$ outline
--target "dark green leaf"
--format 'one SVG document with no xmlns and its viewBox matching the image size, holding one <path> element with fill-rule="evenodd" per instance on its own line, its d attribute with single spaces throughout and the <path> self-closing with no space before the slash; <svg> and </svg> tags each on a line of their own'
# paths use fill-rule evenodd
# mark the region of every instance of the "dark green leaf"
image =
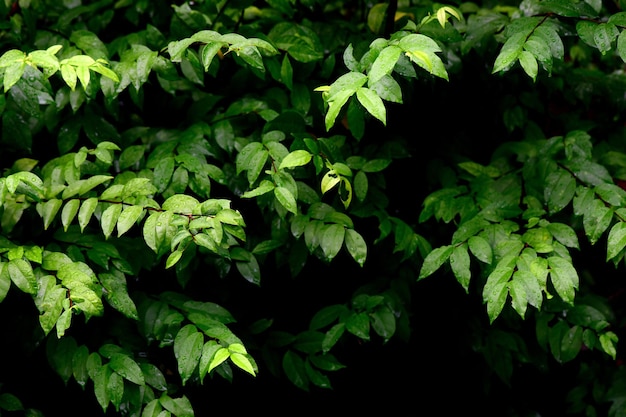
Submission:
<svg viewBox="0 0 626 417">
<path fill-rule="evenodd" d="M 306 391 L 309 391 L 309 381 L 305 371 L 304 362 L 300 356 L 289 349 L 285 353 L 282 360 L 282 367 L 289 380 L 296 386 Z"/>
</svg>

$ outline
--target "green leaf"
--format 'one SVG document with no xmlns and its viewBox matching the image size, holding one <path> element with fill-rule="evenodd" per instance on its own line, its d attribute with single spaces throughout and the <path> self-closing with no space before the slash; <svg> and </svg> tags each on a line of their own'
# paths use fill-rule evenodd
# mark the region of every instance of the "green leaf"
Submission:
<svg viewBox="0 0 626 417">
<path fill-rule="evenodd" d="M 422 34 L 411 34 L 404 37 L 399 41 L 398 46 L 404 51 L 406 56 L 413 62 L 430 73 L 443 79 L 448 80 L 448 75 L 444 65 L 440 58 L 434 53 L 442 51 L 439 45 L 432 39 Z"/>
<path fill-rule="evenodd" d="M 572 200 L 576 191 L 576 181 L 570 172 L 565 171 L 567 170 L 560 169 L 560 170 L 553 172 L 547 177 L 544 192 L 544 197 L 548 205 L 549 212 L 553 214 L 565 208 Z"/>
<path fill-rule="evenodd" d="M 343 75 L 336 80 L 330 87 L 328 94 L 328 102 L 336 101 L 338 96 L 342 96 L 348 92 L 350 97 L 353 94 L 367 82 L 367 76 L 359 72 L 350 72 Z"/>
<path fill-rule="evenodd" d="M 143 373 L 137 362 L 129 356 L 120 353 L 116 353 L 111 356 L 109 365 L 114 371 L 125 379 L 137 385 L 145 385 L 145 381 Z"/>
<path fill-rule="evenodd" d="M 451 268 L 457 280 L 465 290 L 467 292 L 469 292 L 469 285 L 471 277 L 470 263 L 470 259 L 468 251 L 468 245 L 464 244 L 455 247 L 449 258 Z"/>
<path fill-rule="evenodd" d="M 324 57 L 324 49 L 316 33 L 308 27 L 289 22 L 280 22 L 273 27 L 268 35 L 269 38 L 277 48 L 287 51 L 288 54 L 297 61 L 305 63 L 319 61 Z"/>
<path fill-rule="evenodd" d="M 23 292 L 31 294 L 36 294 L 38 289 L 37 279 L 29 262 L 23 259 L 13 259 L 8 262 L 8 273 L 13 283 Z"/>
<path fill-rule="evenodd" d="M 133 226 L 144 212 L 144 208 L 140 206 L 136 205 L 130 206 L 125 206 L 119 216 L 117 222 L 117 232 L 119 238 L 121 236 L 125 233 Z"/>
<path fill-rule="evenodd" d="M 520 64 L 527 75 L 535 82 L 538 72 L 538 65 L 536 57 L 531 53 L 527 51 L 522 51 L 519 56 L 519 60 Z"/>
<path fill-rule="evenodd" d="M 101 219 L 101 225 L 103 233 L 106 240 L 112 234 L 122 211 L 122 204 L 114 204 L 116 203 L 110 205 L 103 211 Z"/>
<path fill-rule="evenodd" d="M 223 347 L 219 347 L 212 356 L 209 364 L 207 369 L 207 373 L 210 373 L 213 369 L 221 364 L 225 361 L 230 357 L 230 353 L 228 349 Z"/>
<path fill-rule="evenodd" d="M 285 187 L 277 187 L 273 189 L 277 201 L 286 209 L 293 214 L 297 214 L 298 210 L 297 203 L 295 198 L 289 189 Z"/>
<path fill-rule="evenodd" d="M 573 304 L 575 295 L 575 291 L 578 287 L 579 282 L 579 278 L 576 270 L 570 261 L 560 257 L 552 256 L 547 259 L 549 267 L 551 281 L 555 289 L 564 302 L 569 304 Z"/>
<path fill-rule="evenodd" d="M 47 230 L 51 224 L 62 205 L 62 200 L 58 199 L 52 199 L 47 201 L 41 205 L 41 214 L 44 224 L 44 229 Z"/>
<path fill-rule="evenodd" d="M 100 274 L 98 277 L 102 285 L 106 291 L 105 295 L 108 303 L 114 308 L 129 318 L 136 320 L 138 320 L 138 315 L 137 308 L 134 302 L 128 294 L 126 278 L 121 272 L 114 272 L 111 273 Z"/>
<path fill-rule="evenodd" d="M 568 362 L 572 360 L 580 353 L 583 342 L 583 329 L 579 326 L 572 326 L 563 336 L 561 341 L 560 362 L 563 363 Z"/>
<path fill-rule="evenodd" d="M 153 184 L 157 187 L 157 191 L 162 192 L 166 189 L 170 182 L 175 168 L 175 161 L 173 157 L 164 157 L 157 162 L 154 168 Z"/>
<path fill-rule="evenodd" d="M 578 237 L 576 233 L 572 227 L 568 225 L 561 223 L 551 223 L 547 225 L 547 229 L 553 236 L 557 241 L 567 247 L 579 249 Z"/>
<path fill-rule="evenodd" d="M 375 310 L 370 316 L 371 324 L 372 327 L 377 334 L 382 337 L 385 342 L 391 339 L 396 331 L 396 318 L 394 314 L 388 306 L 383 305 Z"/>
<path fill-rule="evenodd" d="M 507 71 L 518 59 L 522 53 L 527 34 L 521 31 L 515 33 L 506 40 L 495 61 L 492 73 Z"/>
<path fill-rule="evenodd" d="M 618 337 L 615 333 L 608 331 L 610 332 L 602 333 L 599 337 L 600 343 L 603 351 L 607 354 L 614 359 L 616 358 L 616 346 L 618 341 Z"/>
<path fill-rule="evenodd" d="M 487 311 L 491 323 L 498 317 L 504 306 L 508 293 L 508 283 L 514 271 L 517 256 L 509 255 L 502 258 L 498 263 L 495 268 L 488 276 L 482 293 L 483 299 L 487 304 Z"/>
<path fill-rule="evenodd" d="M 174 352 L 178 365 L 178 371 L 181 377 L 183 386 L 187 382 L 192 375 L 198 364 L 201 356 L 204 343 L 204 337 L 202 333 L 197 330 L 196 326 L 189 324 L 179 330 L 174 341 Z"/>
<path fill-rule="evenodd" d="M 619 35 L 617 39 L 617 51 L 619 56 L 622 60 L 622 61 L 626 62 L 626 31 L 622 30 Z"/>
<path fill-rule="evenodd" d="M 67 202 L 63 208 L 61 215 L 61 220 L 65 231 L 67 231 L 71 223 L 74 219 L 78 213 L 81 203 L 79 199 L 72 199 Z"/>
<path fill-rule="evenodd" d="M 337 255 L 343 244 L 346 230 L 343 225 L 335 224 L 331 224 L 326 227 L 321 237 L 319 244 L 322 249 L 324 254 L 327 261 L 331 260 Z"/>
<path fill-rule="evenodd" d="M 182 214 L 187 215 L 194 214 L 195 210 L 199 207 L 200 203 L 195 197 L 189 195 L 183 194 L 177 194 L 167 198 L 161 207 L 165 210 L 171 211 L 177 214 Z"/>
<path fill-rule="evenodd" d="M 596 46 L 603 55 L 610 51 L 611 51 L 613 42 L 616 40 L 620 32 L 614 23 L 599 23 L 596 27 L 593 34 L 593 38 Z"/>
<path fill-rule="evenodd" d="M 345 229 L 345 242 L 346 248 L 354 260 L 363 268 L 367 255 L 367 245 L 363 237 L 357 232 L 353 229 Z"/>
<path fill-rule="evenodd" d="M 142 372 L 145 383 L 151 386 L 160 391 L 167 391 L 167 383 L 164 375 L 160 369 L 155 365 L 150 363 L 144 362 L 140 362 L 139 365 Z"/>
<path fill-rule="evenodd" d="M 613 210 L 605 205 L 600 199 L 594 199 L 588 208 L 583 218 L 583 226 L 590 243 L 595 244 L 610 225 L 613 218 Z"/>
<path fill-rule="evenodd" d="M 174 266 L 182 257 L 184 253 L 184 248 L 183 250 L 179 249 L 177 249 L 168 256 L 166 260 L 165 266 L 166 270 Z"/>
<path fill-rule="evenodd" d="M 10 275 L 8 271 L 8 264 L 5 262 L 0 262 L 0 303 L 4 300 L 10 288 L 11 284 L 11 279 Z"/>
<path fill-rule="evenodd" d="M 612 259 L 620 254 L 626 246 L 626 223 L 622 222 L 617 222 L 611 229 L 608 235 L 607 242 L 607 252 L 606 261 Z"/>
<path fill-rule="evenodd" d="M 530 269 L 523 269 L 518 266 L 518 270 L 513 273 L 513 282 L 515 282 L 513 290 L 517 291 L 515 295 L 511 293 L 512 297 L 516 297 L 523 294 L 524 303 L 528 303 L 537 308 L 541 307 L 543 300 L 543 296 L 541 287 L 539 283 L 539 279 L 534 275 Z M 514 300 L 514 306 L 518 312 L 522 311 L 522 318 L 523 316 L 523 311 L 525 311 L 525 307 L 520 306 L 516 307 L 515 303 L 519 301 L 519 298 Z"/>
<path fill-rule="evenodd" d="M 368 74 L 368 86 L 371 88 L 373 84 L 377 83 L 382 77 L 391 73 L 399 58 L 402 52 L 401 48 L 395 45 L 391 45 L 386 47 L 379 53 Z"/>
<path fill-rule="evenodd" d="M 78 214 L 79 224 L 81 229 L 81 233 L 85 229 L 89 222 L 97 206 L 99 201 L 96 197 L 92 197 L 83 201 L 80 207 Z"/>
<path fill-rule="evenodd" d="M 95 175 L 86 179 L 73 182 L 63 191 L 62 196 L 63 199 L 68 199 L 76 195 L 82 195 L 92 190 L 97 186 L 106 182 L 114 178 L 114 177 L 106 175 Z"/>
<path fill-rule="evenodd" d="M 425 278 L 431 275 L 441 267 L 450 257 L 454 250 L 454 246 L 450 245 L 437 248 L 431 251 L 426 257 L 421 267 L 419 275 L 417 280 Z"/>
<path fill-rule="evenodd" d="M 248 282 L 259 285 L 261 278 L 260 267 L 256 258 L 252 253 L 240 247 L 233 247 L 231 250 L 231 257 L 236 260 L 235 264 L 238 271 Z"/>
<path fill-rule="evenodd" d="M 194 417 L 194 413 L 193 408 L 190 402 L 186 396 L 182 396 L 181 398 L 174 399 L 165 394 L 160 397 L 159 401 L 163 407 L 177 417 Z"/>
<path fill-rule="evenodd" d="M 493 257 L 493 253 L 492 249 L 487 240 L 480 236 L 471 236 L 468 240 L 468 247 L 472 254 L 479 260 L 487 264 L 491 264 Z"/>
</svg>

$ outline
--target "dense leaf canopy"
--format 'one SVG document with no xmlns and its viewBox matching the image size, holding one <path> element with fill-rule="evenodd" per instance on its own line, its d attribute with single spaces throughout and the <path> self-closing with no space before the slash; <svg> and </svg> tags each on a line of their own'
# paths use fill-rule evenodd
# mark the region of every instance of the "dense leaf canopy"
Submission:
<svg viewBox="0 0 626 417">
<path fill-rule="evenodd" d="M 397 409 L 477 412 L 483 415 L 626 416 L 626 381 L 620 344 L 624 331 L 624 260 L 626 253 L 626 14 L 624 1 L 539 0 L 436 3 L 424 0 L 394 0 L 387 2 L 300 0 L 151 1 L 147 0 L 5 0 L 0 3 L 0 305 L 4 353 L 0 362 L 0 413 L 26 412 L 30 417 L 64 412 L 149 417 L 208 415 L 212 412 L 304 410 L 328 411 L 333 404 L 353 413 Z"/>
</svg>

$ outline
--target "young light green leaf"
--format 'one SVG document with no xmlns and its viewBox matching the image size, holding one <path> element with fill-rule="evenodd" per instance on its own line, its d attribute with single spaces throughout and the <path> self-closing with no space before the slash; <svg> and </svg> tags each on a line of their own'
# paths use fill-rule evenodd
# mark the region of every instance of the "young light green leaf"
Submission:
<svg viewBox="0 0 626 417">
<path fill-rule="evenodd" d="M 333 96 L 332 100 L 328 99 L 328 109 L 325 118 L 325 127 L 328 132 L 333 126 L 341 110 L 350 97 L 354 94 L 354 91 L 348 90 L 342 90 Z"/>
<path fill-rule="evenodd" d="M 313 155 L 309 152 L 305 150 L 297 150 L 290 153 L 284 157 L 279 166 L 279 170 L 287 168 L 291 168 L 306 165 L 310 161 Z"/>
<path fill-rule="evenodd" d="M 364 87 L 360 87 L 356 92 L 357 98 L 361 104 L 370 114 L 383 123 L 383 125 L 386 125 L 386 109 L 384 104 L 382 100 L 375 91 Z"/>
<path fill-rule="evenodd" d="M 177 249 L 168 256 L 166 260 L 165 268 L 168 269 L 174 266 L 181 258 L 184 252 L 184 249 Z"/>
<path fill-rule="evenodd" d="M 22 77 L 25 71 L 26 67 L 26 62 L 16 62 L 6 67 L 4 74 L 4 92 L 7 93 Z"/>
<path fill-rule="evenodd" d="M 223 347 L 221 347 L 217 349 L 217 350 L 213 355 L 207 369 L 207 373 L 210 373 L 213 369 L 221 364 L 230 357 L 230 353 L 228 349 Z"/>
<path fill-rule="evenodd" d="M 321 181 L 321 190 L 322 194 L 324 194 L 331 189 L 337 185 L 341 181 L 341 177 L 333 170 L 329 170 L 323 177 Z"/>
<path fill-rule="evenodd" d="M 256 371 L 249 358 L 245 355 L 241 353 L 234 352 L 230 354 L 230 359 L 236 366 L 252 375 L 252 376 L 256 376 Z"/>
</svg>

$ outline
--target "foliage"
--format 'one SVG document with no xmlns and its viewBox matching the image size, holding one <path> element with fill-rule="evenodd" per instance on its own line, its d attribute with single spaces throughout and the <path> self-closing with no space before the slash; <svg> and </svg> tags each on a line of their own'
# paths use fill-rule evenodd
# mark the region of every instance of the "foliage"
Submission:
<svg viewBox="0 0 626 417">
<path fill-rule="evenodd" d="M 27 340 L 33 355 L 44 355 L 64 385 L 77 384 L 105 411 L 134 416 L 193 416 L 195 405 L 188 397 L 190 387 L 248 378 L 269 373 L 305 391 L 332 389 L 334 375 L 362 342 L 384 345 L 396 340 L 410 342 L 421 329 L 410 295 L 430 281 L 454 278 L 474 308 L 468 322 L 479 323 L 466 347 L 479 353 L 487 368 L 506 386 L 528 368 L 539 375 L 574 363 L 580 372 L 566 381 L 569 414 L 626 416 L 619 339 L 623 326 L 620 277 L 626 252 L 626 146 L 622 116 L 625 107 L 626 17 L 622 2 L 558 0 L 440 4 L 424 0 L 379 2 L 306 0 L 169 2 L 140 0 L 98 1 L 6 0 L 0 4 L 2 54 L 0 220 L 0 304 L 39 321 Z M 263 303 L 300 303 L 297 317 L 250 300 L 251 288 L 269 288 Z M 0 411 L 26 410 L 27 397 L 0 387 Z M 285 294 L 293 283 L 316 279 L 319 293 L 300 296 Z M 429 296 L 439 301 L 449 296 L 442 290 Z M 27 412 L 42 415 L 36 403 Z"/>
</svg>

